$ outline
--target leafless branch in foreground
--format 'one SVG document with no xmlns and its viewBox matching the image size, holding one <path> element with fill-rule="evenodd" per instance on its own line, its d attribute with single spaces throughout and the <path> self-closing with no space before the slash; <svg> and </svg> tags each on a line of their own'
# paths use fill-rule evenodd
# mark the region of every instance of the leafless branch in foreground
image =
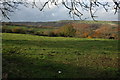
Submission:
<svg viewBox="0 0 120 80">
<path fill-rule="evenodd" d="M 39 1 L 38 3 L 38 0 L 32 0 L 32 6 L 37 8 L 41 11 L 43 11 L 46 6 L 48 6 L 49 9 L 49 5 L 54 5 L 59 6 L 60 3 L 67 9 L 70 11 L 68 12 L 70 16 L 71 16 L 74 20 L 75 16 L 81 19 L 82 20 L 83 20 L 82 17 L 85 13 L 81 10 L 86 10 L 90 15 L 90 17 L 94 20 L 96 19 L 94 18 L 98 16 L 96 16 L 95 15 L 96 11 L 97 13 L 97 8 L 101 7 L 107 12 L 109 12 L 109 7 L 114 7 L 115 13 L 113 14 L 116 14 L 120 8 L 120 1 L 116 0 L 112 0 L 112 3 L 110 3 L 109 0 L 107 1 L 109 2 L 105 2 L 104 3 L 99 0 L 61 0 L 61 2 L 58 0 L 48 0 L 43 3 L 41 2 L 44 0 L 39 0 Z M 29 4 L 27 0 L 15 0 L 17 1 L 13 0 L 1 0 L 0 3 L 0 11 L 1 11 L 3 16 L 9 19 L 10 19 L 9 17 L 9 13 L 14 12 L 15 9 L 19 9 L 18 8 L 19 5 L 23 5 L 25 6 Z M 38 7 L 40 6 L 36 4 L 39 3 L 40 3 L 40 5 L 43 7 Z"/>
</svg>

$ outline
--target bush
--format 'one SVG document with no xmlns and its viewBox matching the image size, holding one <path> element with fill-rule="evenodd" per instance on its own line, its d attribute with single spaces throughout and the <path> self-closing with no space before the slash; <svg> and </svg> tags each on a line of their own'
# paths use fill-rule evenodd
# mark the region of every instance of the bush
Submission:
<svg viewBox="0 0 120 80">
<path fill-rule="evenodd" d="M 44 35 L 53 37 L 57 35 L 56 34 L 55 35 L 53 31 L 44 31 Z"/>
<path fill-rule="evenodd" d="M 5 27 L 3 27 L 2 30 L 3 33 L 12 33 L 12 29 Z"/>
<path fill-rule="evenodd" d="M 35 31 L 32 29 L 27 29 L 26 32 L 28 34 L 35 34 Z"/>
<path fill-rule="evenodd" d="M 23 28 L 17 27 L 15 28 L 13 28 L 12 31 L 14 33 L 25 33 L 25 30 Z"/>
<path fill-rule="evenodd" d="M 49 31 L 48 36 L 55 37 L 56 36 L 53 31 Z"/>
<path fill-rule="evenodd" d="M 59 35 L 65 37 L 71 37 L 75 36 L 75 34 L 76 30 L 73 28 L 72 24 L 68 24 L 62 27 L 57 31 L 59 31 Z"/>
<path fill-rule="evenodd" d="M 59 29 L 56 29 L 52 31 L 55 37 L 56 36 L 60 36 L 60 32 Z"/>
<path fill-rule="evenodd" d="M 93 36 L 98 38 L 102 38 L 111 39 L 112 38 L 113 40 L 113 38 L 116 39 L 117 39 L 117 34 L 118 30 L 117 32 L 117 27 L 113 26 L 106 24 L 108 25 L 101 25 L 100 28 L 99 28 L 95 30 Z"/>
<path fill-rule="evenodd" d="M 34 32 L 35 35 L 44 36 L 44 35 L 42 31 L 38 31 Z"/>
<path fill-rule="evenodd" d="M 92 39 L 92 37 L 90 36 L 86 37 L 89 39 Z"/>
</svg>

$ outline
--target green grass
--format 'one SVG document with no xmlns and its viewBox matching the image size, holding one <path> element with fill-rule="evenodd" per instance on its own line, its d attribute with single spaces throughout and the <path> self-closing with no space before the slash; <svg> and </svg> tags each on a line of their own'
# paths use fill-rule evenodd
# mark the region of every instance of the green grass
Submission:
<svg viewBox="0 0 120 80">
<path fill-rule="evenodd" d="M 6 25 L 8 26 L 4 26 L 11 29 L 13 28 L 20 27 L 24 29 L 29 28 L 25 26 L 14 26 Z"/>
<path fill-rule="evenodd" d="M 102 39 L 93 39 L 79 38 L 75 38 L 55 37 L 49 37 L 39 36 L 24 34 L 3 33 L 3 45 L 2 43 L 3 51 L 2 49 L 3 57 L 3 73 L 7 73 L 9 78 L 19 78 L 17 77 L 24 78 L 87 78 L 110 77 L 114 78 L 115 77 L 120 77 L 116 74 L 118 74 L 118 54 L 120 51 L 118 51 L 118 41 L 116 40 Z M 63 71 L 59 75 L 58 71 Z"/>
<path fill-rule="evenodd" d="M 117 21 L 97 21 L 87 20 L 89 21 L 85 20 L 87 21 L 82 20 L 84 21 L 78 20 L 60 20 L 62 21 L 57 21 L 61 23 L 62 22 L 73 22 L 80 23 L 93 24 L 117 24 L 118 26 L 119 22 Z"/>
</svg>

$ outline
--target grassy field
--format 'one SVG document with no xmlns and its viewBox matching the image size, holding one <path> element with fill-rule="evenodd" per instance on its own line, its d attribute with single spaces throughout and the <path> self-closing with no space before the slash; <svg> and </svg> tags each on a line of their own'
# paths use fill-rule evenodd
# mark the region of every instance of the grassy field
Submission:
<svg viewBox="0 0 120 80">
<path fill-rule="evenodd" d="M 56 78 L 98 78 L 107 77 L 111 78 L 118 77 L 118 52 L 119 54 L 118 47 L 118 41 L 116 40 L 102 39 L 92 39 L 78 38 L 58 37 L 50 37 L 38 36 L 26 34 L 3 33 L 3 39 L 2 37 L 3 43 L 2 45 L 3 49 L 2 51 L 3 55 L 3 73 L 4 73 L 8 74 L 8 78 Z"/>
<path fill-rule="evenodd" d="M 32 29 L 30 30 L 37 31 L 50 31 L 55 29 L 55 27 L 45 28 L 33 27 L 21 26 L 14 26 L 6 25 L 8 26 L 4 26 L 9 29 L 13 29 L 17 27 L 21 28 L 25 30 Z"/>
</svg>

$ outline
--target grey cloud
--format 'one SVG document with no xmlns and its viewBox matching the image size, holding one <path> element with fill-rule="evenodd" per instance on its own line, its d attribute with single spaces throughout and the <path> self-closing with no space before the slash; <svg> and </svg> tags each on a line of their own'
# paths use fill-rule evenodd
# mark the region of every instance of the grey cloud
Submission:
<svg viewBox="0 0 120 80">
<path fill-rule="evenodd" d="M 13 12 L 10 17 L 12 22 L 17 21 L 17 22 L 22 21 L 29 21 L 33 22 L 42 21 L 49 21 L 64 20 L 72 20 L 72 17 L 71 19 L 68 13 L 69 12 L 64 6 L 54 7 L 50 8 L 52 9 L 47 8 L 43 11 L 39 11 L 39 9 L 35 8 L 27 8 L 23 6 L 20 6 L 19 9 L 21 10 L 16 10 L 14 14 Z M 111 11 L 107 13 L 102 9 L 98 9 L 100 10 L 95 14 L 98 15 L 98 18 L 95 19 L 99 20 L 118 20 L 118 15 L 114 15 L 112 11 Z M 87 12 L 85 12 L 85 16 L 83 17 L 87 17 L 91 15 Z M 88 18 L 88 20 L 91 20 L 91 18 Z M 78 19 L 77 17 L 76 19 Z M 53 14 L 55 15 L 52 15 Z"/>
</svg>

